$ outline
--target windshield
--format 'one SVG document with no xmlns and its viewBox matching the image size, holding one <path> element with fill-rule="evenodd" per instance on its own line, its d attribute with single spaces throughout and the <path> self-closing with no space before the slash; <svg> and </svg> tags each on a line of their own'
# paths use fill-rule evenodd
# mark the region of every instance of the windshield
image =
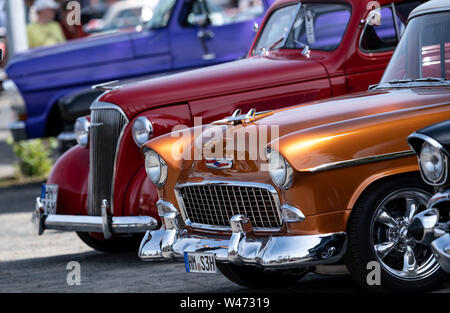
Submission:
<svg viewBox="0 0 450 313">
<path fill-rule="evenodd" d="M 351 14 L 349 6 L 343 4 L 321 3 L 304 3 L 284 7 L 277 10 L 273 13 L 266 23 L 255 48 L 252 53 L 253 55 L 267 53 L 265 52 L 281 48 L 296 49 L 302 49 L 307 46 L 312 50 L 332 51 L 338 47 L 346 30 Z"/>
<path fill-rule="evenodd" d="M 149 22 L 149 27 L 152 28 L 161 28 L 166 27 L 169 21 L 172 10 L 175 4 L 176 0 L 160 0 L 155 8 L 153 12 L 153 16 Z"/>
<path fill-rule="evenodd" d="M 442 12 L 444 13 L 429 14 L 414 18 L 410 22 L 381 80 L 381 84 L 386 83 L 390 84 L 414 82 L 431 82 L 448 81 L 450 76 L 450 12 Z"/>
</svg>

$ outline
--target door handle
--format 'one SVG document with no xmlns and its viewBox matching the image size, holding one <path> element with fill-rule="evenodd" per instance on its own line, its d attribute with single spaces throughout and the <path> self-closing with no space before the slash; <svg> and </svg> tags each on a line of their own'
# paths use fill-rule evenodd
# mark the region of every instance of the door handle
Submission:
<svg viewBox="0 0 450 313">
<path fill-rule="evenodd" d="M 210 51 L 209 50 L 207 44 L 207 40 L 214 38 L 215 34 L 214 32 L 210 30 L 203 29 L 198 31 L 197 36 L 199 39 L 201 43 L 203 50 L 204 54 L 203 52 L 202 58 L 204 61 L 208 61 L 212 60 L 216 58 L 216 55 Z"/>
<path fill-rule="evenodd" d="M 199 30 L 197 34 L 197 37 L 201 40 L 213 39 L 215 37 L 215 33 L 213 31 L 209 30 Z"/>
</svg>

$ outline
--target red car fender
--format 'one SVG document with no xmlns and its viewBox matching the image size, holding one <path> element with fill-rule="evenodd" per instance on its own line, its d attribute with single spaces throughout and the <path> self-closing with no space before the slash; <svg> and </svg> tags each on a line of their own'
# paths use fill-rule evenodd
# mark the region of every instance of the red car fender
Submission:
<svg viewBox="0 0 450 313">
<path fill-rule="evenodd" d="M 57 214 L 78 215 L 87 215 L 87 194 L 88 186 L 89 164 L 89 150 L 76 145 L 60 157 L 54 166 L 49 176 L 47 183 L 58 185 Z"/>
<path fill-rule="evenodd" d="M 160 221 L 156 207 L 156 202 L 158 201 L 158 197 L 157 188 L 148 178 L 144 167 L 141 167 L 138 171 L 134 176 L 130 183 L 129 183 L 124 201 L 124 216 L 151 216 Z"/>
<path fill-rule="evenodd" d="M 140 116 L 145 116 L 151 121 L 153 128 L 153 138 L 171 132 L 173 127 L 181 125 L 191 127 L 191 117 L 189 108 L 187 104 L 178 104 L 176 105 L 153 109 L 147 111 L 132 118 L 124 131 L 117 155 L 114 185 L 114 204 L 113 208 L 115 216 L 125 216 L 134 215 L 143 210 L 147 213 L 137 215 L 148 215 L 148 212 L 156 212 L 155 204 L 157 200 L 157 190 L 146 177 L 144 166 L 144 159 L 139 148 L 135 143 L 132 136 L 132 126 L 136 118 Z M 140 198 L 147 198 L 150 202 L 144 206 L 140 205 L 134 208 Z M 139 196 L 138 192 L 144 192 Z"/>
</svg>

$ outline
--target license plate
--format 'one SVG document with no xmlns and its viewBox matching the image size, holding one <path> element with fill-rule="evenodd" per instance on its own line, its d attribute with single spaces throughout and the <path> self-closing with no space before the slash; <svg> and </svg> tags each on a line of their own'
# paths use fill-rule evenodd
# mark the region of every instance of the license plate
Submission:
<svg viewBox="0 0 450 313">
<path fill-rule="evenodd" d="M 56 213 L 56 209 L 58 193 L 58 185 L 44 184 L 42 185 L 41 194 L 41 203 L 43 208 L 46 215 L 50 214 L 54 214 Z"/>
<path fill-rule="evenodd" d="M 215 259 L 215 254 L 209 253 L 193 253 L 185 252 L 184 255 L 185 262 L 186 272 L 195 273 L 216 273 L 217 269 Z"/>
</svg>

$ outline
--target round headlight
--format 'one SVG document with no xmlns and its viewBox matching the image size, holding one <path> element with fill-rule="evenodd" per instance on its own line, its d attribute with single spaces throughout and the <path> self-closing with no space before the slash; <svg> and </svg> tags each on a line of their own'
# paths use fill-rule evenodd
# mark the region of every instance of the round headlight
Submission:
<svg viewBox="0 0 450 313">
<path fill-rule="evenodd" d="M 153 150 L 150 150 L 145 153 L 145 168 L 148 176 L 151 181 L 155 184 L 159 186 L 164 185 L 167 179 L 167 169 L 168 171 L 167 165 L 163 159 Z"/>
<path fill-rule="evenodd" d="M 78 144 L 83 147 L 87 147 L 89 142 L 89 132 L 90 124 L 89 120 L 85 117 L 81 117 L 76 120 L 74 128 L 75 137 Z"/>
<path fill-rule="evenodd" d="M 422 175 L 425 181 L 431 184 L 436 186 L 441 185 L 445 182 L 447 174 L 447 158 L 440 150 L 440 149 L 435 147 L 428 142 L 424 142 L 421 148 L 419 159 L 419 162 Z"/>
<path fill-rule="evenodd" d="M 148 141 L 151 137 L 153 133 L 153 128 L 151 122 L 145 117 L 141 116 L 136 119 L 133 124 L 132 128 L 133 138 L 135 142 L 139 147 Z"/>
<path fill-rule="evenodd" d="M 268 153 L 269 161 L 269 169 L 270 175 L 274 184 L 281 188 L 285 189 L 289 188 L 292 184 L 293 178 L 293 172 L 292 168 L 282 155 L 281 155 L 276 151 L 271 151 Z"/>
</svg>

